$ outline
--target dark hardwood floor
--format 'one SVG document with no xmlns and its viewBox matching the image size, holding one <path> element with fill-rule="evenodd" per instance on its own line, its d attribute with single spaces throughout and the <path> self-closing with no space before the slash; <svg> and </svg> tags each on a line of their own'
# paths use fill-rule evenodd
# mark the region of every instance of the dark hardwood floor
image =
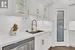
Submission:
<svg viewBox="0 0 75 50">
<path fill-rule="evenodd" d="M 75 50 L 75 48 L 73 47 L 69 47 L 61 46 L 57 46 L 55 47 L 51 47 L 47 50 Z"/>
</svg>

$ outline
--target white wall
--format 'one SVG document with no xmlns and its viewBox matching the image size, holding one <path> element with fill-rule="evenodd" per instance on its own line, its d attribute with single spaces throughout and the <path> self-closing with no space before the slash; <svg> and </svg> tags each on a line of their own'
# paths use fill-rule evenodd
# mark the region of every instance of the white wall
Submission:
<svg viewBox="0 0 75 50">
<path fill-rule="evenodd" d="M 50 7 L 50 11 L 49 9 L 50 15 L 51 21 L 52 21 L 54 25 L 53 24 L 53 29 L 54 31 L 52 33 L 52 39 L 54 40 L 52 40 L 54 43 L 54 45 L 68 45 L 67 44 L 66 42 L 68 42 L 68 38 L 66 38 L 70 35 L 66 32 L 68 31 L 65 31 L 66 35 L 65 33 L 65 42 L 62 43 L 58 43 L 55 44 L 55 42 L 57 42 L 57 21 L 56 23 L 57 19 L 57 15 L 55 14 L 57 14 L 57 10 L 60 9 L 61 10 L 62 9 L 67 10 L 65 12 L 66 16 L 65 16 L 67 19 L 66 19 L 65 23 L 67 23 L 69 21 L 67 20 L 69 18 L 66 17 L 70 17 L 67 15 L 69 14 L 68 11 L 68 6 L 57 0 L 56 0 L 54 5 Z M 64 43 L 65 44 L 63 44 L 63 43 Z"/>
<path fill-rule="evenodd" d="M 75 21 L 70 21 L 69 24 L 69 37 L 70 45 L 74 46 L 75 48 Z"/>
<path fill-rule="evenodd" d="M 70 45 L 71 45 L 75 47 L 75 30 L 73 29 L 75 27 L 73 23 L 75 23 L 75 22 L 72 21 L 75 21 L 75 5 L 74 6 L 71 6 L 69 7 L 69 24 L 70 22 L 74 22 L 69 25 L 73 25 L 73 26 L 71 27 L 71 26 L 70 27 L 71 27 L 70 29 L 71 31 L 69 31 L 69 41 L 70 41 Z M 72 27 L 73 27 L 73 28 Z"/>
<path fill-rule="evenodd" d="M 69 37 L 70 45 L 74 46 L 75 48 L 75 30 L 71 30 L 70 32 L 69 30 Z"/>
<path fill-rule="evenodd" d="M 51 21 L 53 21 L 54 24 L 53 26 L 54 26 L 54 29 L 56 29 L 57 26 L 55 26 L 56 23 L 55 22 L 56 19 L 55 18 L 57 17 L 55 16 L 55 11 L 56 11 L 55 9 L 63 9 L 66 8 L 67 9 L 67 16 L 69 20 L 66 22 L 75 21 L 75 6 L 68 6 L 58 1 L 56 2 L 55 3 L 54 5 L 50 7 L 50 9 L 49 12 L 51 13 L 49 15 L 50 15 Z M 67 40 L 69 43 L 68 43 L 70 46 L 74 46 L 75 47 L 75 30 L 72 31 L 69 31 L 67 32 L 68 34 L 66 34 L 66 37 L 67 37 L 67 35 L 68 35 L 68 40 Z M 55 34 L 55 32 L 53 31 L 53 36 L 52 36 L 52 39 L 53 39 L 52 41 L 55 42 L 56 41 L 56 37 L 57 35 Z M 60 43 L 60 44 L 56 44 L 56 45 L 60 45 L 61 44 L 62 45 L 63 43 L 62 44 Z M 67 43 L 66 44 L 67 44 Z M 55 44 L 54 44 L 55 45 Z"/>
<path fill-rule="evenodd" d="M 69 20 L 71 21 L 75 21 L 75 6 L 70 6 L 69 9 Z"/>
</svg>

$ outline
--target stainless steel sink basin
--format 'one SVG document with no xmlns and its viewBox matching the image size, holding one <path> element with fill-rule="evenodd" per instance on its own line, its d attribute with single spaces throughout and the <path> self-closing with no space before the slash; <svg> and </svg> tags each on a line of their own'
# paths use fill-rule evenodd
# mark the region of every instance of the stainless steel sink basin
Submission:
<svg viewBox="0 0 75 50">
<path fill-rule="evenodd" d="M 33 34 L 39 33 L 44 31 L 41 30 L 33 31 L 29 32 L 27 29 L 26 32 Z"/>
</svg>

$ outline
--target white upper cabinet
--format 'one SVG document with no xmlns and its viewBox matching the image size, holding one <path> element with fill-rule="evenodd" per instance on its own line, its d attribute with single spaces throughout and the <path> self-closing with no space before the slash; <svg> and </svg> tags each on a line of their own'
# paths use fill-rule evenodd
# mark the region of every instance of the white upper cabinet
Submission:
<svg viewBox="0 0 75 50">
<path fill-rule="evenodd" d="M 27 0 L 16 0 L 16 10 L 17 14 L 27 14 L 27 11 L 26 13 L 27 9 Z"/>
<path fill-rule="evenodd" d="M 41 2 L 41 0 L 16 0 L 16 14 L 21 15 L 22 15 L 26 16 L 24 15 L 29 16 L 33 16 L 37 17 L 38 20 L 48 20 L 49 18 L 48 19 L 49 15 L 49 5 L 51 4 L 47 3 L 48 1 L 44 3 Z M 44 1 L 45 1 L 46 0 L 44 0 Z"/>
</svg>

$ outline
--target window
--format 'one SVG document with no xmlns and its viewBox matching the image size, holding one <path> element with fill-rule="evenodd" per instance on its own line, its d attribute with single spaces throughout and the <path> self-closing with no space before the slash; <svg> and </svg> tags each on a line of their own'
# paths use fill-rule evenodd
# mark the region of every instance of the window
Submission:
<svg viewBox="0 0 75 50">
<path fill-rule="evenodd" d="M 8 8 L 8 0 L 0 0 L 0 8 Z"/>
<path fill-rule="evenodd" d="M 64 40 L 64 10 L 61 10 L 57 11 L 57 42 L 63 42 Z"/>
</svg>

